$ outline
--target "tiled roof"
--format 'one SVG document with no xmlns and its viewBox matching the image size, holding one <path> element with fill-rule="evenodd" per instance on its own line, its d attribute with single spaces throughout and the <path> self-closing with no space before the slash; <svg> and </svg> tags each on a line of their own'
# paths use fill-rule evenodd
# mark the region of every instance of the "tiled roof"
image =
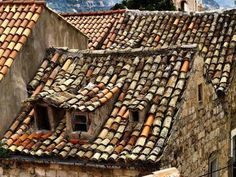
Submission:
<svg viewBox="0 0 236 177">
<path fill-rule="evenodd" d="M 118 23 L 114 24 L 111 30 L 109 31 L 105 40 L 101 40 L 101 44 L 96 44 L 97 49 L 126 49 L 143 47 L 141 48 L 159 48 L 174 45 L 197 43 L 201 54 L 205 60 L 205 74 L 214 85 L 217 92 L 225 92 L 229 82 L 229 78 L 233 60 L 235 58 L 236 34 L 236 10 L 231 10 L 214 12 L 192 13 L 189 14 L 181 12 L 150 12 L 130 11 L 126 11 L 118 21 Z M 99 33 L 93 30 L 94 26 L 92 24 L 88 29 L 95 32 L 92 34 L 97 37 L 101 37 L 100 32 Z M 83 24 L 77 23 L 77 27 L 84 26 L 89 26 L 90 22 L 85 20 Z M 71 17 L 67 16 L 66 19 L 70 22 Z M 98 16 L 94 16 L 91 18 L 99 18 Z M 86 16 L 82 16 L 81 18 L 86 18 Z M 76 25 L 76 21 L 72 22 Z"/>
<path fill-rule="evenodd" d="M 147 50 L 134 49 L 131 51 L 80 51 L 65 51 L 57 49 L 51 49 L 29 86 L 32 91 L 31 100 L 43 99 L 60 108 L 71 108 L 87 112 L 92 111 L 100 107 L 106 106 L 107 102 L 116 95 L 118 95 L 111 110 L 111 114 L 105 120 L 100 128 L 99 134 L 91 141 L 68 139 L 65 132 L 65 118 L 59 123 L 55 131 L 51 132 L 36 132 L 34 128 L 34 111 L 28 102 L 14 122 L 6 133 L 2 141 L 3 147 L 17 154 L 24 154 L 43 157 L 47 156 L 56 157 L 63 159 L 73 158 L 74 159 L 108 163 L 111 161 L 115 164 L 122 162 L 129 162 L 129 164 L 137 164 L 138 161 L 157 163 L 164 147 L 177 111 L 188 80 L 195 54 L 196 48 L 174 48 L 169 49 Z M 148 107 L 147 114 L 143 122 L 131 122 L 129 116 L 132 110 L 141 110 Z"/>
<path fill-rule="evenodd" d="M 45 5 L 45 0 L 2 0 L 1 2 L 0 0 L 1 3 L 12 4 L 31 4 L 29 3 L 36 4 L 41 4 Z"/>
<path fill-rule="evenodd" d="M 18 53 L 26 42 L 26 41 L 39 17 L 43 7 L 43 3 L 39 2 L 30 1 L 31 3 L 24 1 L 4 1 L 0 3 L 0 80 L 2 80 L 4 76 L 8 73 L 9 69 L 13 63 Z"/>
<path fill-rule="evenodd" d="M 100 45 L 108 36 L 110 34 L 114 31 L 114 27 L 119 23 L 119 21 L 123 19 L 125 10 L 118 10 L 114 11 L 95 12 L 77 13 L 71 13 L 61 14 L 67 21 L 75 26 L 79 29 L 90 38 L 91 42 L 90 42 L 88 47 L 92 49 L 95 49 L 100 48 Z"/>
</svg>

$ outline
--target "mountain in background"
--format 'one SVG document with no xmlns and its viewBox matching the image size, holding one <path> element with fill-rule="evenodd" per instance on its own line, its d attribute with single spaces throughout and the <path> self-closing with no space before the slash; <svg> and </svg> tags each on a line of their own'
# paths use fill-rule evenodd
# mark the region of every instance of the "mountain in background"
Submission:
<svg viewBox="0 0 236 177">
<path fill-rule="evenodd" d="M 212 0 L 203 0 L 204 8 L 205 6 L 206 10 L 219 9 L 220 7 L 220 6 L 216 1 Z"/>
<path fill-rule="evenodd" d="M 121 1 L 122 0 L 55 0 L 46 0 L 49 7 L 59 12 L 78 12 L 93 11 L 97 11 L 108 10 L 112 7 L 117 3 Z"/>
<path fill-rule="evenodd" d="M 117 3 L 123 1 L 121 0 L 46 0 L 49 7 L 57 11 L 58 12 L 76 12 L 95 11 L 99 11 L 108 10 L 112 7 Z M 209 10 L 223 8 L 230 8 L 235 7 L 234 0 L 203 0 L 204 5 L 208 11 Z"/>
</svg>

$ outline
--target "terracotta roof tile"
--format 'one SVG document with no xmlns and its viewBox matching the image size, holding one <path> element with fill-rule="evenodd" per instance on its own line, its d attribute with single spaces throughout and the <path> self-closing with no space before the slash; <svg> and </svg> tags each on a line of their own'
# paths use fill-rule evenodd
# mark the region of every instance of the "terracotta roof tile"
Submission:
<svg viewBox="0 0 236 177">
<path fill-rule="evenodd" d="M 41 1 L 22 1 L 24 0 L 16 1 L 7 0 L 0 2 L 0 44 L 0 80 L 2 80 L 9 70 L 17 55 L 17 54 L 25 43 L 40 14 L 42 10 L 42 5 L 45 3 Z"/>
<path fill-rule="evenodd" d="M 64 51 L 57 49 L 50 49 L 46 58 L 39 69 L 34 78 L 29 85 L 33 93 L 30 99 L 35 101 L 42 100 L 46 103 L 51 104 L 57 107 L 68 109 L 72 108 L 83 111 L 90 112 L 103 106 L 116 95 L 118 96 L 114 103 L 110 116 L 108 116 L 99 128 L 100 132 L 95 136 L 93 141 L 89 141 L 85 139 L 66 138 L 66 122 L 64 117 L 54 131 L 38 133 L 33 129 L 34 121 L 33 107 L 30 103 L 24 108 L 10 128 L 6 133 L 3 140 L 4 147 L 14 152 L 25 153 L 29 155 L 44 156 L 50 155 L 62 158 L 67 158 L 71 157 L 83 160 L 95 161 L 99 163 L 102 160 L 106 162 L 113 161 L 118 163 L 123 162 L 131 162 L 142 161 L 156 163 L 164 147 L 164 144 L 168 137 L 177 110 L 181 100 L 192 64 L 196 49 L 184 48 L 176 48 L 172 49 L 146 50 L 117 51 L 115 52 L 109 51 L 82 51 L 79 53 L 71 51 Z M 137 122 L 133 122 L 130 117 L 133 110 L 141 110 L 145 108 L 148 103 L 151 107 L 143 121 Z M 159 96 L 158 101 L 154 101 L 155 95 Z M 87 74 L 95 71 L 94 75 Z"/>
<path fill-rule="evenodd" d="M 117 10 L 115 11 L 94 12 L 78 13 L 61 14 L 67 21 L 77 27 L 78 29 L 89 37 L 91 41 L 89 44 L 89 48 L 94 49 L 100 48 L 99 44 L 100 45 L 114 29 L 113 27 L 120 23 L 119 21 L 124 14 L 125 10 Z"/>
<path fill-rule="evenodd" d="M 175 45 L 197 43 L 201 54 L 205 60 L 205 75 L 209 75 L 209 79 L 212 81 L 217 92 L 223 92 L 227 91 L 232 63 L 236 53 L 235 51 L 236 39 L 235 29 L 236 17 L 236 9 L 231 10 L 199 13 L 193 13 L 189 14 L 180 12 L 152 12 L 130 11 L 125 11 L 117 13 L 112 11 L 107 15 L 97 13 L 77 14 L 70 14 L 64 15 L 65 19 L 80 29 L 90 37 L 93 41 L 89 44 L 89 48 L 94 49 L 116 49 L 145 48 L 160 48 Z M 91 19 L 97 19 L 96 26 L 103 24 L 110 24 L 110 18 L 115 18 L 115 22 L 112 23 L 112 27 L 104 28 L 102 34 L 97 30 L 93 30 L 94 25 L 89 26 Z M 221 75 L 225 72 L 230 74 L 224 77 L 219 76 L 219 70 L 221 71 Z M 229 64 L 230 64 L 229 69 L 224 71 L 223 66 Z M 102 17 L 106 22 L 99 21 Z M 93 31 L 92 34 L 88 31 Z"/>
</svg>

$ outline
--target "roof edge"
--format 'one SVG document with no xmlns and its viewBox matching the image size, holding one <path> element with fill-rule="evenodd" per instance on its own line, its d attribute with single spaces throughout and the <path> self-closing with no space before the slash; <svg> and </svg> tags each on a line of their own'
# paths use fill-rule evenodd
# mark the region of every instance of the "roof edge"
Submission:
<svg viewBox="0 0 236 177">
<path fill-rule="evenodd" d="M 10 0 L 6 0 L 4 1 L 0 1 L 0 5 L 6 5 L 4 4 L 9 5 L 22 5 L 31 4 L 42 5 L 46 6 L 46 4 L 45 0 L 38 0 L 24 1 L 25 0 L 18 1 Z"/>
<path fill-rule="evenodd" d="M 102 162 L 98 162 L 86 160 L 76 159 L 78 160 L 70 159 L 65 159 L 63 160 L 57 157 L 38 157 L 26 155 L 11 155 L 9 156 L 4 158 L 0 158 L 0 161 L 14 161 L 40 164 L 52 164 L 67 165 L 71 166 L 71 165 L 75 166 L 86 167 L 91 167 L 105 169 L 118 169 L 122 168 L 129 169 L 144 169 L 148 167 L 154 170 L 155 170 L 159 169 L 159 165 L 158 167 L 159 162 L 153 163 L 144 163 L 140 164 L 140 162 L 132 163 L 121 162 L 117 163 L 113 163 L 107 162 L 108 163 Z"/>
<path fill-rule="evenodd" d="M 229 8 L 225 9 L 218 9 L 206 11 L 187 12 L 179 11 L 145 11 L 135 10 L 129 9 L 125 11 L 130 14 L 141 15 L 147 15 L 158 14 L 162 14 L 179 15 L 198 15 L 211 14 L 218 13 L 218 14 L 232 11 L 236 11 L 236 8 Z"/>
<path fill-rule="evenodd" d="M 126 9 L 123 9 L 119 10 L 112 10 L 104 11 L 88 12 L 80 12 L 64 13 L 60 13 L 60 15 L 64 17 L 73 16 L 86 16 L 101 15 L 106 15 L 117 14 L 126 12 Z"/>
<path fill-rule="evenodd" d="M 56 15 L 59 19 L 60 20 L 64 21 L 65 23 L 74 28 L 82 35 L 88 39 L 89 42 L 90 39 L 87 35 L 82 32 L 75 26 L 71 23 L 70 23 L 63 18 L 63 16 L 62 16 L 55 11 L 49 7 L 45 5 L 45 9 L 46 9 L 51 13 Z"/>
</svg>

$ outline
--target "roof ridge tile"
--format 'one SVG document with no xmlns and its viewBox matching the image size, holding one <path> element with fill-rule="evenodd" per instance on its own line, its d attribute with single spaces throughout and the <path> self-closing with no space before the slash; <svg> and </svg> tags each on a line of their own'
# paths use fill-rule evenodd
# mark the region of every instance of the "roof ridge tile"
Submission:
<svg viewBox="0 0 236 177">
<path fill-rule="evenodd" d="M 24 4 L 35 4 L 42 5 L 46 5 L 46 1 L 44 0 L 2 0 L 1 2 L 0 0 L 0 5 L 4 5 L 2 4 L 6 5 L 4 4 L 9 5 Z"/>
<path fill-rule="evenodd" d="M 126 12 L 126 9 L 122 9 L 120 10 L 112 10 L 104 11 L 88 12 L 83 12 L 67 13 L 63 13 L 59 14 L 63 16 L 63 17 L 70 16 L 86 16 L 101 15 L 109 15 L 122 13 Z"/>
</svg>

